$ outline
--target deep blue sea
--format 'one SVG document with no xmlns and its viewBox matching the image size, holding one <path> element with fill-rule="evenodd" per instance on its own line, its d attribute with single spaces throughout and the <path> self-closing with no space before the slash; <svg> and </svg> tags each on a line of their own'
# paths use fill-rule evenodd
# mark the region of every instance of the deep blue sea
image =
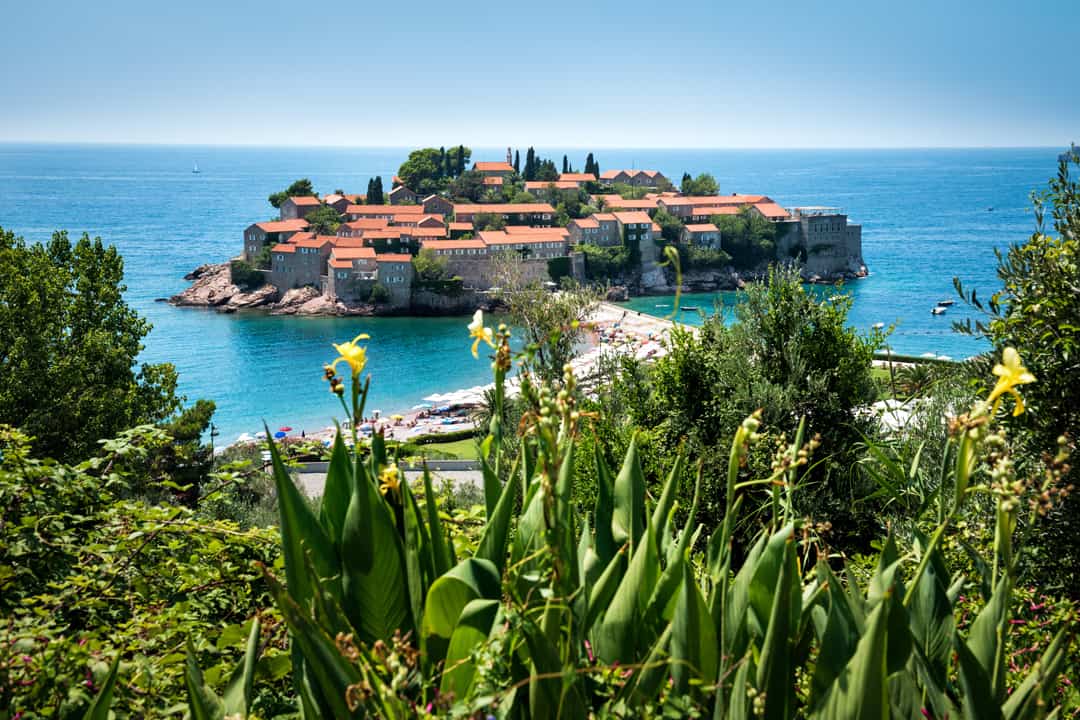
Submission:
<svg viewBox="0 0 1080 720">
<path fill-rule="evenodd" d="M 469 354 L 464 319 L 296 319 L 178 309 L 155 301 L 185 288 L 184 274 L 203 262 L 225 260 L 239 251 L 242 229 L 276 214 L 265 198 L 299 177 L 309 177 L 320 192 L 363 192 L 369 178 L 380 174 L 386 184 L 407 154 L 407 149 L 255 148 L 0 144 L 0 225 L 32 240 L 46 240 L 56 228 L 99 236 L 118 247 L 125 257 L 129 302 L 155 325 L 142 356 L 148 362 L 170 361 L 178 367 L 184 394 L 214 400 L 223 441 L 259 428 L 264 418 L 271 427 L 322 428 L 334 418 L 336 404 L 323 383 L 321 367 L 335 355 L 330 345 L 363 332 L 370 333 L 371 407 L 390 412 L 410 407 L 425 395 L 488 382 L 489 364 Z M 983 349 L 976 341 L 951 333 L 951 323 L 968 315 L 958 304 L 944 316 L 932 317 L 929 310 L 939 299 L 954 298 L 953 276 L 987 294 L 995 288 L 993 249 L 1029 237 L 1034 225 L 1028 193 L 1043 187 L 1055 171 L 1058 148 L 1036 149 L 858 150 L 843 151 L 605 150 L 595 152 L 601 168 L 655 168 L 676 180 L 684 173 L 712 172 L 724 193 L 764 193 L 783 205 L 831 205 L 845 208 L 852 221 L 863 225 L 863 251 L 871 276 L 847 285 L 855 297 L 851 322 L 864 329 L 877 322 L 898 323 L 890 344 L 899 352 L 964 357 Z M 666 315 L 665 298 L 638 298 L 633 308 Z M 505 151 L 476 149 L 475 159 L 501 159 Z M 697 296 L 683 300 L 710 309 L 713 298 Z M 560 162 L 564 149 L 541 148 L 539 152 Z M 586 151 L 571 150 L 570 162 L 580 169 Z"/>
</svg>

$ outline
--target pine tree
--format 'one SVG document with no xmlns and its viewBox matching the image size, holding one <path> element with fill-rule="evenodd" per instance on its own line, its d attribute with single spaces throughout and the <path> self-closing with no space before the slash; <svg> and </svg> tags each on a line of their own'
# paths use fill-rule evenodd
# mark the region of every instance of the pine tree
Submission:
<svg viewBox="0 0 1080 720">
<path fill-rule="evenodd" d="M 564 153 L 562 161 L 562 173 L 569 173 L 568 158 Z"/>
<path fill-rule="evenodd" d="M 524 180 L 531 181 L 535 179 L 536 169 L 536 160 L 534 148 L 530 146 L 527 151 L 524 173 Z"/>
<path fill-rule="evenodd" d="M 515 150 L 513 166 L 516 173 L 520 175 L 520 156 L 519 151 Z"/>
<path fill-rule="evenodd" d="M 453 170 L 451 160 L 453 149 L 451 151 L 445 154 L 443 158 L 443 176 L 447 178 L 453 177 Z"/>
<path fill-rule="evenodd" d="M 381 176 L 376 176 L 372 181 L 368 196 L 368 205 L 381 205 L 385 203 L 382 180 L 381 181 Z"/>
<path fill-rule="evenodd" d="M 456 175 L 459 176 L 465 172 L 465 154 L 463 145 L 459 145 L 458 149 Z"/>
<path fill-rule="evenodd" d="M 372 198 L 374 191 L 374 180 L 372 177 L 368 182 L 366 191 L 365 200 L 368 204 L 372 204 Z"/>
<path fill-rule="evenodd" d="M 595 174 L 595 170 L 593 154 L 590 152 L 587 156 L 585 163 L 584 171 L 586 174 L 591 173 Z"/>
<path fill-rule="evenodd" d="M 691 176 L 688 172 L 683 174 L 680 185 L 680 189 L 683 194 L 692 194 L 693 188 L 693 181 Z"/>
<path fill-rule="evenodd" d="M 441 146 L 440 149 L 440 157 L 436 171 L 436 177 L 444 177 L 444 174 L 446 166 L 446 154 L 445 147 Z"/>
</svg>

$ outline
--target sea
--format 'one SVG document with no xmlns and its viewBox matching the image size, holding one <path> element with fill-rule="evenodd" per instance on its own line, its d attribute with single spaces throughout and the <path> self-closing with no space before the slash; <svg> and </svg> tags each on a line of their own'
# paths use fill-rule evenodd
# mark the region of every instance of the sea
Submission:
<svg viewBox="0 0 1080 720">
<path fill-rule="evenodd" d="M 369 179 L 379 174 L 386 185 L 408 153 L 407 148 L 315 148 L 0 144 L 0 226 L 33 241 L 46 241 L 55 230 L 66 230 L 75 238 L 86 232 L 117 246 L 125 258 L 126 300 L 154 325 L 140 358 L 144 362 L 172 362 L 180 373 L 180 389 L 188 399 L 209 398 L 218 405 L 214 421 L 221 443 L 266 425 L 310 431 L 327 427 L 341 412 L 323 380 L 322 365 L 336 355 L 331 344 L 369 333 L 370 408 L 391 414 L 423 402 L 424 396 L 490 382 L 489 362 L 470 355 L 465 318 L 292 318 L 172 307 L 159 301 L 187 287 L 184 275 L 202 263 L 223 261 L 239 253 L 244 227 L 276 216 L 266 197 L 300 177 L 310 178 L 319 192 L 364 192 Z M 952 323 L 975 315 L 959 301 L 942 316 L 929 312 L 939 300 L 956 299 L 954 276 L 985 297 L 997 289 L 995 250 L 1026 239 L 1035 229 L 1029 194 L 1044 187 L 1055 171 L 1059 148 L 987 149 L 811 150 L 620 149 L 594 151 L 601 168 L 657 169 L 677 182 L 684 172 L 714 174 L 723 193 L 766 194 L 784 206 L 823 205 L 842 208 L 863 230 L 863 253 L 870 275 L 842 287 L 854 297 L 850 323 L 863 332 L 879 322 L 895 327 L 888 341 L 895 352 L 964 358 L 986 349 L 980 340 L 954 333 Z M 684 296 L 680 304 L 700 311 L 678 311 L 678 320 L 699 324 L 701 314 L 739 301 L 737 293 Z M 676 310 L 670 296 L 631 299 L 628 309 L 664 316 Z M 583 166 L 587 149 L 540 148 L 537 152 L 560 163 L 564 152 L 577 170 Z M 502 160 L 506 149 L 474 148 L 474 159 Z"/>
</svg>

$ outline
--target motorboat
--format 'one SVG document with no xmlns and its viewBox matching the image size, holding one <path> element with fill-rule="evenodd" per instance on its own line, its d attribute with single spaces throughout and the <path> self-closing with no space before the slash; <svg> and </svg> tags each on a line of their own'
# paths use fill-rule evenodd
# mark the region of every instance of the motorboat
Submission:
<svg viewBox="0 0 1080 720">
<path fill-rule="evenodd" d="M 934 307 L 931 311 L 932 315 L 941 315 L 945 313 L 948 307 L 938 305 Z"/>
</svg>

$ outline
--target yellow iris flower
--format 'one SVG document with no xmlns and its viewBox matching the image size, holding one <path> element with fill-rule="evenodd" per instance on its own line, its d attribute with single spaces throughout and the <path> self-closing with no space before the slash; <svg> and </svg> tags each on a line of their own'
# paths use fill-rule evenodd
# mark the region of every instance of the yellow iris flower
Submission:
<svg viewBox="0 0 1080 720">
<path fill-rule="evenodd" d="M 397 491 L 400 485 L 401 478 L 398 469 L 396 465 L 391 465 L 382 470 L 379 477 L 380 481 L 379 489 L 380 493 L 384 495 L 391 491 Z"/>
<path fill-rule="evenodd" d="M 493 332 L 491 328 L 483 326 L 483 311 L 478 309 L 475 313 L 472 321 L 468 326 L 470 337 L 475 339 L 471 349 L 474 358 L 478 358 L 478 348 L 481 341 L 485 342 L 494 349 Z"/>
<path fill-rule="evenodd" d="M 350 342 L 341 344 L 334 344 L 334 348 L 338 351 L 339 357 L 335 359 L 330 367 L 335 369 L 339 362 L 345 362 L 350 366 L 352 378 L 357 379 L 366 365 L 366 347 L 359 346 L 357 343 L 361 340 L 365 340 L 369 339 L 369 335 L 362 333 Z"/>
<path fill-rule="evenodd" d="M 1004 394 L 1011 394 L 1015 400 L 1014 417 L 1022 414 L 1025 410 L 1022 397 L 1015 388 L 1020 385 L 1034 382 L 1036 378 L 1027 368 L 1022 365 L 1018 352 L 1012 347 L 1006 347 L 1003 352 L 1002 361 L 994 367 L 993 373 L 1000 378 L 988 398 L 988 402 L 993 403 L 992 413 L 996 413 Z"/>
</svg>

